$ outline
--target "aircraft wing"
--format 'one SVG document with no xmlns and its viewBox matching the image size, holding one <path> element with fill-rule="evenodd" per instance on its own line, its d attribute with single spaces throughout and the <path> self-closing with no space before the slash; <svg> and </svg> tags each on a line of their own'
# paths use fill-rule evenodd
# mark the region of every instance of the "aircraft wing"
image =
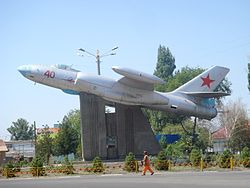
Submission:
<svg viewBox="0 0 250 188">
<path fill-rule="evenodd" d="M 187 95 L 198 97 L 205 98 L 218 98 L 230 95 L 229 93 L 221 92 L 181 92 Z"/>
<path fill-rule="evenodd" d="M 128 86 L 136 88 L 141 89 L 152 91 L 154 90 L 154 84 L 162 84 L 166 82 L 162 80 L 156 76 L 145 73 L 131 69 L 118 67 L 114 66 L 116 67 L 112 67 L 113 71 L 114 71 L 119 74 L 125 76 L 120 79 L 117 81 Z"/>
</svg>

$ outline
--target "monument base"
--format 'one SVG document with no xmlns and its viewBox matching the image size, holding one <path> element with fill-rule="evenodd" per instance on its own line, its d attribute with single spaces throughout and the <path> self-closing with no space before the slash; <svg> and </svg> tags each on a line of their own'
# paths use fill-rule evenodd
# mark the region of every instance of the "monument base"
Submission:
<svg viewBox="0 0 250 188">
<path fill-rule="evenodd" d="M 82 136 L 82 143 L 83 159 L 87 161 L 93 160 L 97 156 L 104 160 L 117 159 L 124 159 L 129 152 L 131 152 L 137 157 L 142 157 L 144 149 L 150 154 L 155 155 L 162 149 L 157 141 L 149 123 L 139 106 L 131 106 L 119 104 L 117 103 L 111 104 L 115 109 L 115 113 L 105 113 L 105 106 L 108 105 L 110 106 L 110 102 L 106 101 L 101 98 L 91 94 L 80 93 L 81 126 Z"/>
</svg>

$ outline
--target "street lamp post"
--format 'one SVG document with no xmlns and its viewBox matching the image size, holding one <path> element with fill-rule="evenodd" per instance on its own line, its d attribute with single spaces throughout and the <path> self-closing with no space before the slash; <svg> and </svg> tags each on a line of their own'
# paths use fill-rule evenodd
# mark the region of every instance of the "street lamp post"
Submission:
<svg viewBox="0 0 250 188">
<path fill-rule="evenodd" d="M 97 48 L 96 55 L 92 53 L 85 50 L 86 49 L 79 48 L 78 50 L 82 52 L 86 53 L 96 58 L 97 68 L 98 75 L 102 74 L 100 72 L 100 61 L 101 63 L 100 59 L 107 56 L 115 55 L 117 54 L 112 52 L 118 49 L 118 46 L 117 46 L 115 47 L 110 50 L 106 52 L 101 55 L 100 54 L 98 49 Z"/>
</svg>

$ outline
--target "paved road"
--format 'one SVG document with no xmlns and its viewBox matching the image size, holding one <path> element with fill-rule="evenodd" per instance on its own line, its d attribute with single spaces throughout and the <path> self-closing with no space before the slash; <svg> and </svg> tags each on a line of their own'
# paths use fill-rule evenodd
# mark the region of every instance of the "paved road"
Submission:
<svg viewBox="0 0 250 188">
<path fill-rule="evenodd" d="M 117 188 L 115 187 L 122 188 L 211 188 L 250 188 L 250 171 L 248 172 L 176 172 L 169 172 L 161 174 L 156 174 L 153 176 L 148 175 L 146 176 L 140 176 L 139 174 L 123 175 L 108 175 L 100 176 L 102 175 L 94 176 L 95 175 L 76 176 L 58 177 L 56 178 L 46 177 L 31 179 L 0 179 L 0 188 L 48 188 L 46 187 L 60 188 Z"/>
</svg>

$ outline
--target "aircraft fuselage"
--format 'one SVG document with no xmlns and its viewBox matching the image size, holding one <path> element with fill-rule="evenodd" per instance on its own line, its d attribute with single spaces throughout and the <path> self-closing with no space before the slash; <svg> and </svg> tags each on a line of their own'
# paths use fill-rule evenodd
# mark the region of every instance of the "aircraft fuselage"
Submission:
<svg viewBox="0 0 250 188">
<path fill-rule="evenodd" d="M 60 89 L 67 93 L 72 94 L 79 94 L 82 92 L 96 95 L 101 97 L 106 100 L 127 105 L 137 105 L 158 110 L 174 113 L 190 116 L 193 116 L 204 119 L 210 119 L 214 118 L 217 114 L 217 110 L 213 106 L 201 105 L 200 101 L 201 99 L 186 95 L 182 93 L 176 92 L 163 93 L 161 92 L 146 90 L 138 88 L 131 87 L 125 84 L 123 84 L 113 79 L 107 78 L 103 76 L 94 75 L 86 74 L 82 72 L 72 69 L 67 66 L 63 67 L 55 66 L 33 65 L 23 65 L 18 68 L 22 75 L 31 80 L 35 82 Z"/>
</svg>

